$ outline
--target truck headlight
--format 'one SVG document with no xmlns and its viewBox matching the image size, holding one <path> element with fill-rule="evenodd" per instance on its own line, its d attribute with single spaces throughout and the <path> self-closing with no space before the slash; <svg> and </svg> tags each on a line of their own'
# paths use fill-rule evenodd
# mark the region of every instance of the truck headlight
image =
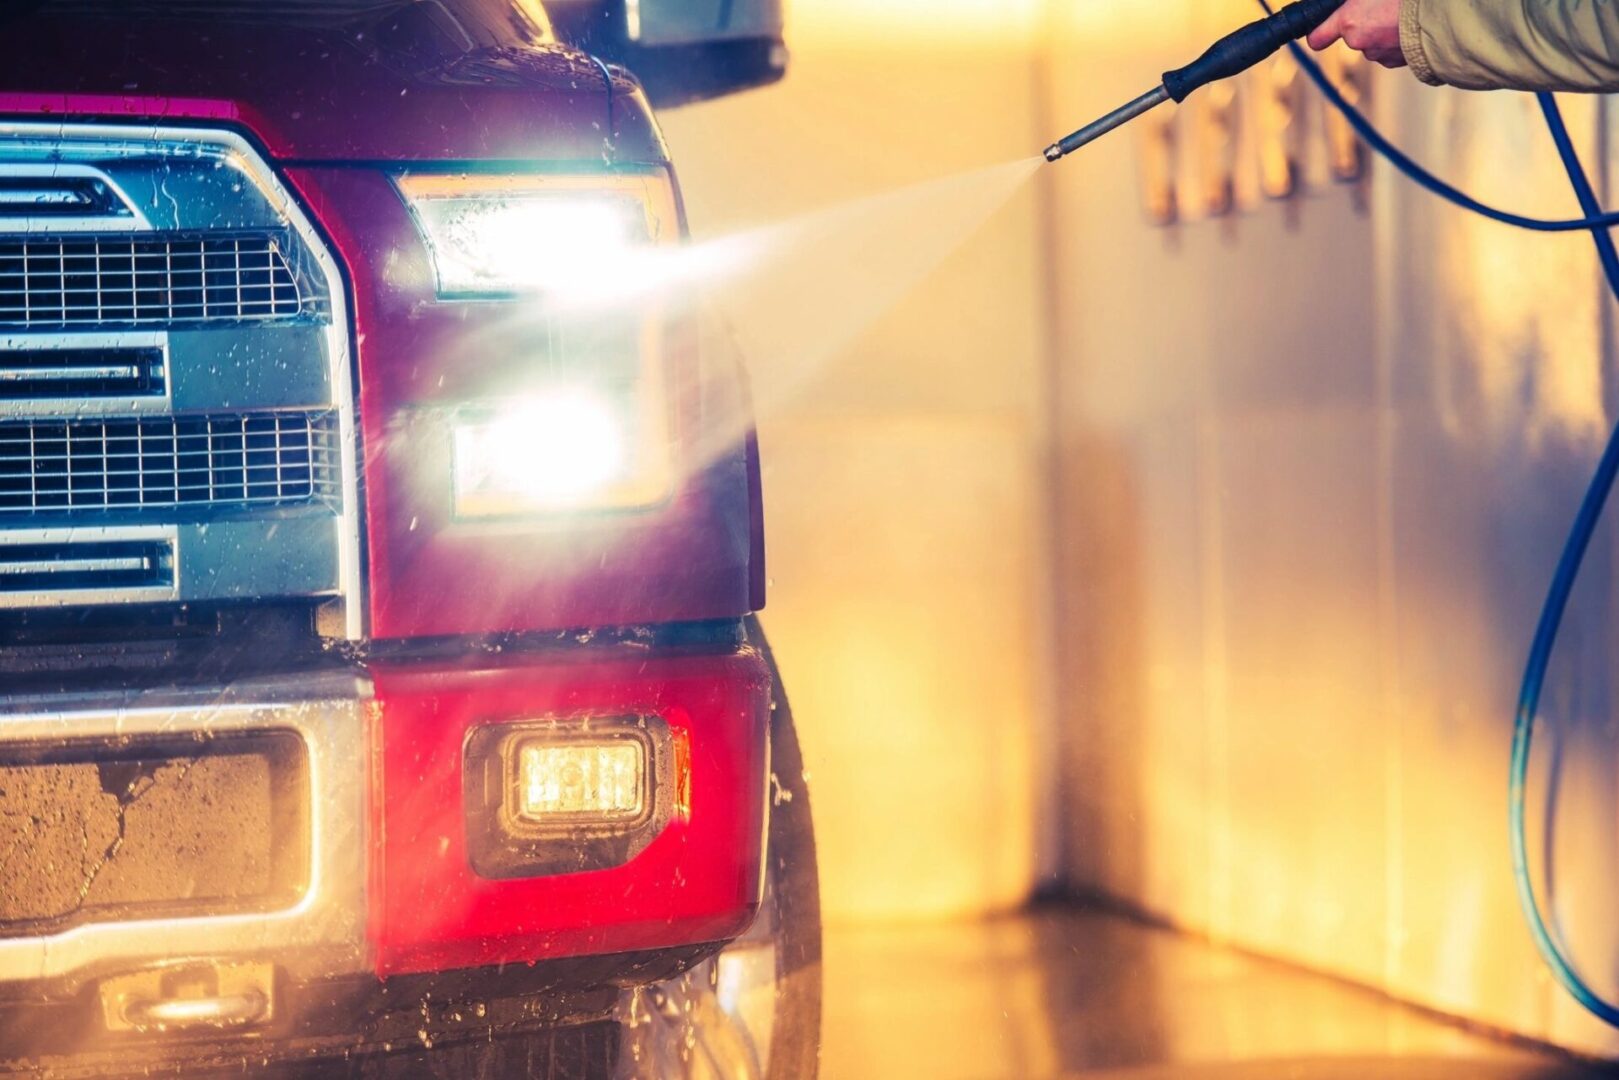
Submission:
<svg viewBox="0 0 1619 1080">
<path fill-rule="evenodd" d="M 459 409 L 453 421 L 454 515 L 461 520 L 534 517 L 551 513 L 642 509 L 662 503 L 672 491 L 672 468 L 667 421 L 658 407 L 661 396 L 644 387 L 614 393 L 604 386 L 579 383 L 548 389 L 518 400 Z"/>
<path fill-rule="evenodd" d="M 499 342 L 515 356 L 535 355 L 532 371 L 510 362 L 509 397 L 468 402 L 450 410 L 455 518 L 461 521 L 534 518 L 561 512 L 636 510 L 662 505 L 674 490 L 673 431 L 665 363 L 666 314 L 661 297 L 632 295 L 622 304 L 604 308 L 593 302 L 616 299 L 642 282 L 649 254 L 658 246 L 678 243 L 681 231 L 672 180 L 664 170 L 586 174 L 411 173 L 395 178 L 428 246 L 440 300 L 562 300 L 559 308 L 535 307 L 515 321 L 515 335 Z"/>
<path fill-rule="evenodd" d="M 679 228 L 674 193 L 667 173 L 660 172 L 549 175 L 409 174 L 396 178 L 430 248 L 440 299 L 498 298 L 537 293 L 595 296 L 610 290 L 631 272 L 636 256 L 654 245 L 678 242 Z"/>
</svg>

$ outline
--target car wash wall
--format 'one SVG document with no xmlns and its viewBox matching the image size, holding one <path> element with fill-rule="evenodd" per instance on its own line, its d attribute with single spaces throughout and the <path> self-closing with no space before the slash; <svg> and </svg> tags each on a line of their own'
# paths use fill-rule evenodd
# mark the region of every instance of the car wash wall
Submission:
<svg viewBox="0 0 1619 1080">
<path fill-rule="evenodd" d="M 829 919 L 913 918 L 1007 910 L 1054 882 L 1218 939 L 1342 976 L 1445 1012 L 1594 1053 L 1619 1053 L 1619 1043 L 1544 978 L 1515 904 L 1507 854 L 1505 778 L 1516 685 L 1543 589 L 1617 406 L 1613 316 L 1586 236 L 1530 237 L 1459 214 L 1372 164 L 1284 57 L 1140 122 L 1048 172 L 885 316 L 762 411 L 772 588 L 766 619 L 795 700 L 812 776 Z M 699 238 L 1032 152 L 1078 117 L 1098 115 L 1254 12 L 1249 0 L 1179 0 L 1144 6 L 1040 3 L 838 3 L 794 8 L 795 69 L 782 86 L 668 116 Z M 1603 527 L 1553 669 L 1531 792 L 1532 844 L 1550 905 L 1575 955 L 1600 985 L 1619 954 L 1619 930 L 1601 909 L 1619 861 L 1613 535 Z M 1328 71 L 1414 156 L 1475 195 L 1525 213 L 1577 213 L 1532 98 L 1441 93 L 1331 56 Z M 1619 146 L 1619 119 L 1596 100 L 1564 103 L 1588 162 Z M 756 381 L 771 383 L 771 356 L 749 356 Z"/>
</svg>

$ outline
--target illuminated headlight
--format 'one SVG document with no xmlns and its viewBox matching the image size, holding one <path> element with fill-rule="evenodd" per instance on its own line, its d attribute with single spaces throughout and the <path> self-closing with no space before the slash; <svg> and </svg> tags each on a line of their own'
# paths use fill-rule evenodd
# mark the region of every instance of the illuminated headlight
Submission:
<svg viewBox="0 0 1619 1080">
<path fill-rule="evenodd" d="M 460 519 L 510 518 L 565 511 L 631 509 L 655 505 L 668 497 L 671 482 L 667 424 L 655 409 L 639 405 L 634 393 L 614 394 L 598 386 L 563 386 L 525 399 L 481 409 L 464 409 L 453 423 L 454 513 Z"/>
<path fill-rule="evenodd" d="M 465 754 L 465 790 L 469 852 L 474 868 L 483 876 L 497 878 L 544 875 L 605 868 L 623 864 L 650 844 L 689 802 L 689 759 L 663 719 L 653 716 L 501 723 L 482 726 L 469 733 Z"/>
<path fill-rule="evenodd" d="M 537 293 L 597 295 L 631 272 L 634 256 L 653 245 L 676 242 L 679 233 L 672 189 L 666 174 L 551 175 L 411 174 L 397 180 L 415 214 L 431 253 L 441 299 L 472 299 Z"/>
<path fill-rule="evenodd" d="M 667 501 L 675 483 L 669 394 L 665 391 L 666 316 L 662 299 L 635 293 L 653 247 L 679 243 L 680 227 L 672 179 L 665 170 L 588 174 L 410 174 L 396 178 L 429 250 L 440 300 L 514 300 L 487 314 L 513 358 L 501 358 L 511 373 L 508 396 L 449 409 L 454 515 L 458 521 L 535 518 L 558 513 L 647 509 Z M 621 298 L 625 305 L 605 309 L 593 301 Z M 542 302 L 528 307 L 514 301 L 533 297 Z M 533 354 L 535 363 L 526 369 L 521 358 Z"/>
</svg>

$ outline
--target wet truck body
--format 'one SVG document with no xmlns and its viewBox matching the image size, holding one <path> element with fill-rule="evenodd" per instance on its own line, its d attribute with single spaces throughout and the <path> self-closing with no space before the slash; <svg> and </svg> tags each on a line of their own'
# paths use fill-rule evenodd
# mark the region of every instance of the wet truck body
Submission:
<svg viewBox="0 0 1619 1080">
<path fill-rule="evenodd" d="M 745 932 L 759 909 L 764 881 L 772 678 L 752 615 L 764 603 L 759 472 L 740 372 L 704 359 L 683 316 L 663 302 L 574 311 L 545 302 L 549 287 L 613 265 L 599 255 L 680 243 L 685 227 L 670 162 L 640 82 L 561 38 L 537 4 L 477 3 L 0 3 L 0 763 L 0 1056 L 13 1068 L 84 1069 L 281 1061 L 476 1040 L 539 1026 L 563 1049 L 592 1043 L 628 988 L 675 977 Z"/>
</svg>

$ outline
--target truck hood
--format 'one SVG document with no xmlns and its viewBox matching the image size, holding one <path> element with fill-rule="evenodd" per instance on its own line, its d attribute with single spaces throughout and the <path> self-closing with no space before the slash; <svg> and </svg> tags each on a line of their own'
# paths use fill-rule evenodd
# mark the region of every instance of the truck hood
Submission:
<svg viewBox="0 0 1619 1080">
<path fill-rule="evenodd" d="M 449 46 L 430 33 L 375 33 L 353 27 L 265 25 L 193 19 L 42 15 L 0 16 L 0 116 L 34 119 L 49 115 L 112 120 L 201 121 L 244 126 L 278 159 L 312 162 L 429 160 L 586 161 L 600 163 L 664 163 L 668 157 L 641 88 L 628 74 L 563 45 Z"/>
</svg>

